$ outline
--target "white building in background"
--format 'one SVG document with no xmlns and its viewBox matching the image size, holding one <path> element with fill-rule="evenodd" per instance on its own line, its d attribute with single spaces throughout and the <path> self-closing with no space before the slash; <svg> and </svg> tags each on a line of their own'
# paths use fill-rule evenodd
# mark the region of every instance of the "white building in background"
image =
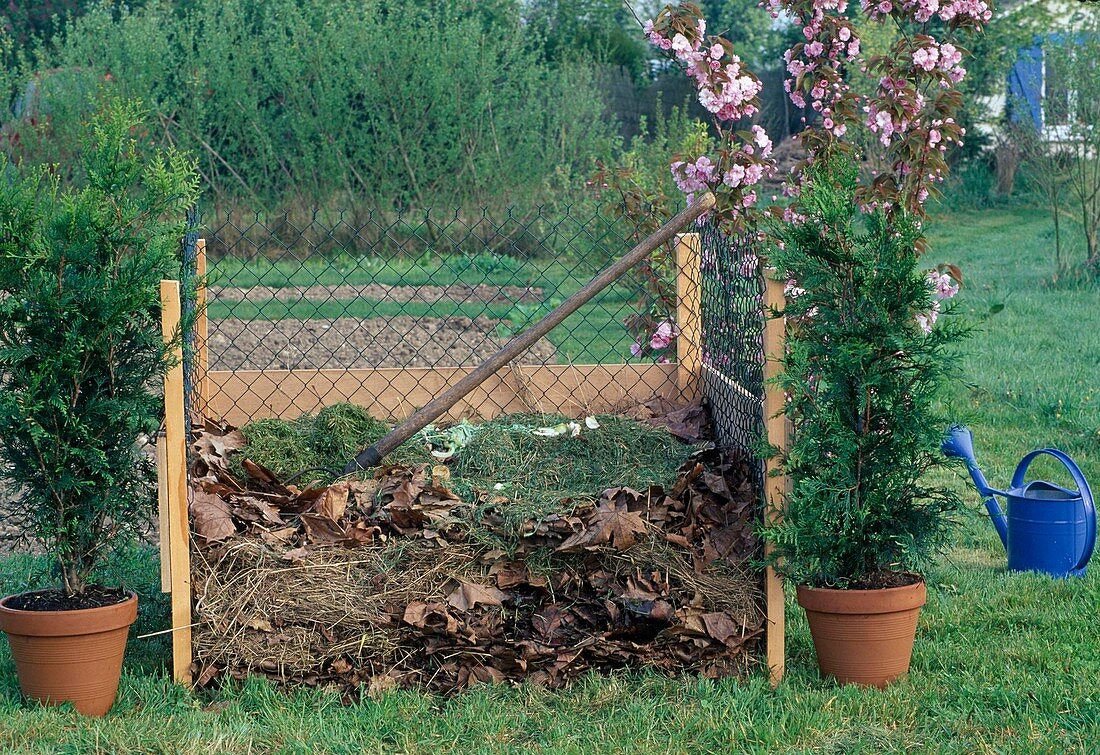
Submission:
<svg viewBox="0 0 1100 755">
<path fill-rule="evenodd" d="M 1095 0 L 1026 0 L 1004 11 L 1010 15 L 1041 3 L 1050 19 L 1050 27 L 1036 35 L 1033 44 L 1020 50 L 1016 61 L 1008 72 L 1005 89 L 1001 94 L 988 99 L 989 120 L 978 127 L 991 131 L 1007 116 L 1014 124 L 1031 126 L 1048 141 L 1066 141 L 1079 117 L 1079 103 L 1077 94 L 1070 86 L 1065 65 L 1099 65 L 1100 61 L 1078 61 L 1073 53 L 1082 35 L 1100 27 L 1100 3 Z M 1054 46 L 1069 47 L 1069 55 L 1052 56 L 1048 53 Z"/>
</svg>

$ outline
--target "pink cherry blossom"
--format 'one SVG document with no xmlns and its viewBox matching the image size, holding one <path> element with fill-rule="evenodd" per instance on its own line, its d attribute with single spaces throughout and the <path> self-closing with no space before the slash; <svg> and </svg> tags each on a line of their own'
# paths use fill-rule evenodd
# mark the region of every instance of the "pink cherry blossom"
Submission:
<svg viewBox="0 0 1100 755">
<path fill-rule="evenodd" d="M 667 348 L 678 334 L 678 330 L 672 321 L 665 320 L 659 324 L 650 339 L 650 347 L 655 350 Z"/>
</svg>

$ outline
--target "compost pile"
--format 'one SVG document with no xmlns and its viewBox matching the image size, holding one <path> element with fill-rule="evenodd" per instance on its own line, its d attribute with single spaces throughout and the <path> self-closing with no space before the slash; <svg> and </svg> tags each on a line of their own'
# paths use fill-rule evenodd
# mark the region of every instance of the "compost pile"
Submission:
<svg viewBox="0 0 1100 755">
<path fill-rule="evenodd" d="M 348 691 L 413 686 L 448 692 L 476 683 L 526 680 L 557 687 L 587 670 L 648 666 L 667 672 L 691 671 L 713 677 L 746 671 L 763 630 L 760 578 L 746 565 L 759 548 L 752 527 L 758 512 L 755 470 L 748 459 L 706 448 L 692 449 L 669 484 L 611 488 L 561 500 L 555 508 L 524 509 L 518 490 L 508 494 L 503 484 L 479 487 L 452 477 L 452 466 L 414 460 L 377 469 L 373 475 L 326 485 L 286 485 L 266 466 L 251 460 L 245 434 L 227 427 L 206 427 L 193 446 L 192 499 L 195 678 L 201 687 L 227 675 L 238 678 L 259 672 L 286 684 L 339 685 Z"/>
</svg>

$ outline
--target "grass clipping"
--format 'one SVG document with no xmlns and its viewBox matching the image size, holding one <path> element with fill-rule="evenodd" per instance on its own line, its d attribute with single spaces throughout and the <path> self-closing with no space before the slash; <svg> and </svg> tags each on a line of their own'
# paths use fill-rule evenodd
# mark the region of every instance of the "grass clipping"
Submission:
<svg viewBox="0 0 1100 755">
<path fill-rule="evenodd" d="M 282 477 L 252 455 L 297 465 L 307 459 L 267 441 L 252 448 L 249 429 L 208 431 L 196 439 L 191 513 L 194 531 L 195 655 L 200 686 L 226 674 L 237 677 L 260 672 L 286 683 L 337 684 L 349 689 L 418 686 L 448 692 L 474 683 L 527 680 L 557 687 L 587 670 L 642 666 L 717 676 L 746 670 L 763 627 L 759 578 L 745 565 L 758 547 L 751 528 L 758 512 L 753 470 L 747 460 L 691 447 L 644 423 L 607 416 L 577 436 L 537 437 L 528 428 L 546 417 L 512 416 L 482 426 L 446 465 L 428 463 L 427 448 L 404 448 L 403 463 L 379 469 L 372 477 L 301 488 L 279 482 Z M 309 419 L 297 422 L 296 437 L 311 437 Z"/>
</svg>

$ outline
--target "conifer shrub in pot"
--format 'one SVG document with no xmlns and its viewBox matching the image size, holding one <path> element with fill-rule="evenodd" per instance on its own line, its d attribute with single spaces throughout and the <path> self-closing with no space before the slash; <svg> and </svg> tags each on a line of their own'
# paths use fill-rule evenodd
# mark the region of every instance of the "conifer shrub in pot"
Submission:
<svg viewBox="0 0 1100 755">
<path fill-rule="evenodd" d="M 136 619 L 137 597 L 131 592 L 95 583 L 96 570 L 112 547 L 124 542 L 150 519 L 155 489 L 153 465 L 134 444 L 139 435 L 157 426 L 163 404 L 155 391 L 169 354 L 159 330 L 159 280 L 179 274 L 178 253 L 186 209 L 197 197 L 198 185 L 193 161 L 179 152 L 146 150 L 135 137 L 143 126 L 138 103 L 106 102 L 88 124 L 81 169 L 73 185 L 62 186 L 50 166 L 28 167 L 0 161 L 0 477 L 17 498 L 13 510 L 26 535 L 40 542 L 56 568 L 57 584 L 0 600 L 0 627 L 8 636 L 24 696 L 52 704 L 72 702 L 81 713 L 103 716 L 114 703 L 129 626 Z"/>
<path fill-rule="evenodd" d="M 919 611 L 926 599 L 921 570 L 944 540 L 960 501 L 952 491 L 928 482 L 928 472 L 948 462 L 938 449 L 949 421 L 937 411 L 937 399 L 952 376 L 955 346 L 965 330 L 940 313 L 941 301 L 957 292 L 959 271 L 926 270 L 918 255 L 922 245 L 920 222 L 903 211 L 861 213 L 856 198 L 857 170 L 850 158 L 837 153 L 820 158 L 805 174 L 796 217 L 774 229 L 780 245 L 771 258 L 781 275 L 792 281 L 786 307 L 789 329 L 782 381 L 795 431 L 783 462 L 792 486 L 783 520 L 768 527 L 765 534 L 774 546 L 773 564 L 797 585 L 798 601 L 806 610 L 821 671 L 840 680 L 881 687 L 908 671 Z"/>
<path fill-rule="evenodd" d="M 993 14 L 985 0 L 963 3 L 862 3 L 860 20 L 847 3 L 834 0 L 768 0 L 764 4 L 777 18 L 781 12 L 800 30 L 784 54 L 788 99 L 806 115 L 798 140 L 808 156 L 789 169 L 781 189 L 764 208 L 759 201 L 766 177 L 776 178 L 780 168 L 769 136 L 759 124 L 740 130 L 759 110 L 760 79 L 750 72 L 730 40 L 709 33 L 700 5 L 687 2 L 667 5 L 642 27 L 646 37 L 693 81 L 701 105 L 710 113 L 717 143 L 690 145 L 669 164 L 673 179 L 689 203 L 704 189 L 713 192 L 717 203 L 707 219 L 730 239 L 756 240 L 763 255 L 745 255 L 734 270 L 718 270 L 719 275 L 754 275 L 764 261 L 789 281 L 789 346 L 781 379 L 796 434 L 782 461 L 793 484 L 784 521 L 766 523 L 762 531 L 772 545 L 769 562 L 799 585 L 799 600 L 807 609 L 822 671 L 845 681 L 884 685 L 908 669 L 918 611 L 926 594 L 920 570 L 943 540 L 959 499 L 949 491 L 928 483 L 928 473 L 946 461 L 938 449 L 947 424 L 935 402 L 951 371 L 953 345 L 963 330 L 940 317 L 942 301 L 957 293 L 961 272 L 943 263 L 930 271 L 922 261 L 925 205 L 949 172 L 948 151 L 962 145 L 966 132 L 958 117 L 962 107 L 965 49 L 956 43 L 980 33 Z M 600 170 L 590 183 L 620 195 L 627 215 L 645 206 L 652 215 L 663 193 L 649 191 L 628 163 L 615 170 Z M 872 35 L 866 52 L 859 34 L 879 26 L 890 31 Z M 859 158 L 867 174 L 861 183 L 854 159 Z"/>
</svg>

